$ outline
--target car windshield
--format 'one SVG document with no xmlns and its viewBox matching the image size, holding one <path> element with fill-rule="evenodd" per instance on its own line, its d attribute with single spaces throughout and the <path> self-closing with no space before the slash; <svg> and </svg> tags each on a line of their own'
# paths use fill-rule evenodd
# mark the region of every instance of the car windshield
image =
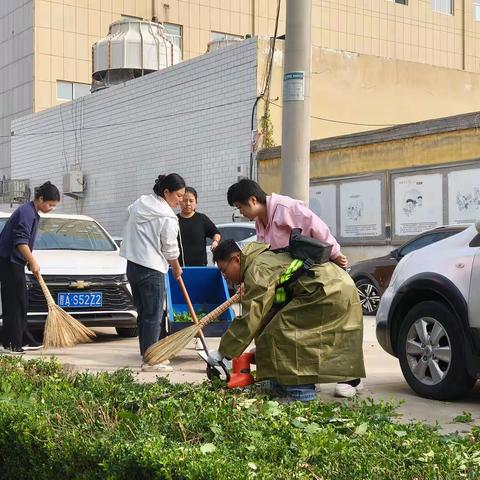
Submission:
<svg viewBox="0 0 480 480">
<path fill-rule="evenodd" d="M 39 250 L 72 250 L 95 251 L 116 251 L 116 246 L 109 238 L 96 222 L 88 220 L 61 218 L 43 218 L 40 219 L 38 234 L 35 242 L 34 249 Z"/>
<path fill-rule="evenodd" d="M 8 219 L 6 218 L 0 218 L 0 234 L 3 229 Z"/>
<path fill-rule="evenodd" d="M 237 242 L 241 242 L 253 237 L 256 233 L 255 227 L 243 226 L 219 226 L 218 229 L 220 233 L 222 241 L 232 239 Z M 207 239 L 207 245 L 211 245 L 211 239 Z"/>
</svg>

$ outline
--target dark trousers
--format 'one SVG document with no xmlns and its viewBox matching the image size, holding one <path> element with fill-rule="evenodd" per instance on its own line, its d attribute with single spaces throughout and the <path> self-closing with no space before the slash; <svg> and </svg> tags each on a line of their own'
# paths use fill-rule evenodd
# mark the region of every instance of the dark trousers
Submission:
<svg viewBox="0 0 480 480">
<path fill-rule="evenodd" d="M 0 286 L 2 305 L 3 327 L 3 344 L 5 348 L 17 349 L 21 348 L 23 343 L 28 343 L 34 340 L 27 326 L 27 292 L 25 272 L 25 267 L 11 262 L 5 259 L 0 258 Z"/>
<path fill-rule="evenodd" d="M 150 346 L 166 335 L 165 324 L 163 320 L 163 307 L 165 291 L 165 275 L 158 271 L 142 266 L 128 260 L 127 265 L 127 277 L 132 289 L 133 301 L 137 311 L 138 316 L 137 321 L 139 334 L 140 352 L 142 357 L 149 346 Z"/>
</svg>

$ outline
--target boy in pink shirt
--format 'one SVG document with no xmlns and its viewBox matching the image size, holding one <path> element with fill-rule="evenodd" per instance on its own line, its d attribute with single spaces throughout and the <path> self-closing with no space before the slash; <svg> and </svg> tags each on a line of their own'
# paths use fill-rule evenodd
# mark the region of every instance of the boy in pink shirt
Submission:
<svg viewBox="0 0 480 480">
<path fill-rule="evenodd" d="M 239 209 L 241 214 L 250 220 L 255 220 L 256 224 L 257 240 L 269 244 L 272 249 L 288 247 L 291 230 L 297 228 L 302 229 L 302 234 L 325 242 L 333 246 L 330 260 L 342 268 L 346 268 L 348 264 L 346 256 L 341 253 L 340 246 L 325 223 L 306 206 L 304 202 L 285 196 L 274 193 L 268 197 L 259 184 L 252 180 L 243 179 L 229 187 L 227 194 L 227 199 L 230 206 L 234 206 Z M 337 383 L 335 390 L 335 395 L 341 397 L 354 397 L 363 387 L 359 378 L 350 381 Z"/>
<path fill-rule="evenodd" d="M 270 245 L 272 249 L 288 247 L 291 230 L 295 228 L 300 228 L 303 235 L 317 239 L 332 245 L 331 261 L 345 269 L 348 263 L 347 258 L 341 253 L 340 246 L 330 231 L 327 225 L 301 201 L 286 196 L 275 194 L 268 196 L 255 181 L 243 179 L 230 187 L 227 194 L 228 203 L 239 209 L 241 214 L 247 218 L 256 222 L 257 239 Z"/>
</svg>

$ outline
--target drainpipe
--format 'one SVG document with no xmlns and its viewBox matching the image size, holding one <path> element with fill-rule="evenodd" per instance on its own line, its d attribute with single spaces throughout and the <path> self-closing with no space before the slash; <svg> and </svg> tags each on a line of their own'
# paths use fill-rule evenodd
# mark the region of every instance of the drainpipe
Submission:
<svg viewBox="0 0 480 480">
<path fill-rule="evenodd" d="M 252 37 L 255 36 L 255 16 L 256 4 L 255 0 L 251 0 L 251 8 L 252 12 L 251 25 L 251 31 Z"/>
<path fill-rule="evenodd" d="M 158 24 L 158 18 L 156 14 L 156 8 L 155 4 L 156 0 L 152 0 L 151 2 L 152 18 L 152 22 L 157 22 Z"/>
</svg>

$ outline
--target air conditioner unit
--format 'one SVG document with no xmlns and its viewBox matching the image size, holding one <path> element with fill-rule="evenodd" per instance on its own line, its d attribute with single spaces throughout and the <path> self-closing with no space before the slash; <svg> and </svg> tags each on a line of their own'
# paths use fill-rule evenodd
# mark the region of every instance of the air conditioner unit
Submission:
<svg viewBox="0 0 480 480">
<path fill-rule="evenodd" d="M 71 171 L 63 175 L 63 191 L 64 195 L 69 196 L 75 198 L 79 198 L 83 196 L 84 192 L 84 179 L 83 172 L 79 171 Z"/>
<path fill-rule="evenodd" d="M 244 164 L 237 166 L 237 181 L 238 181 L 245 178 L 249 178 L 249 165 L 247 164 Z"/>
</svg>

